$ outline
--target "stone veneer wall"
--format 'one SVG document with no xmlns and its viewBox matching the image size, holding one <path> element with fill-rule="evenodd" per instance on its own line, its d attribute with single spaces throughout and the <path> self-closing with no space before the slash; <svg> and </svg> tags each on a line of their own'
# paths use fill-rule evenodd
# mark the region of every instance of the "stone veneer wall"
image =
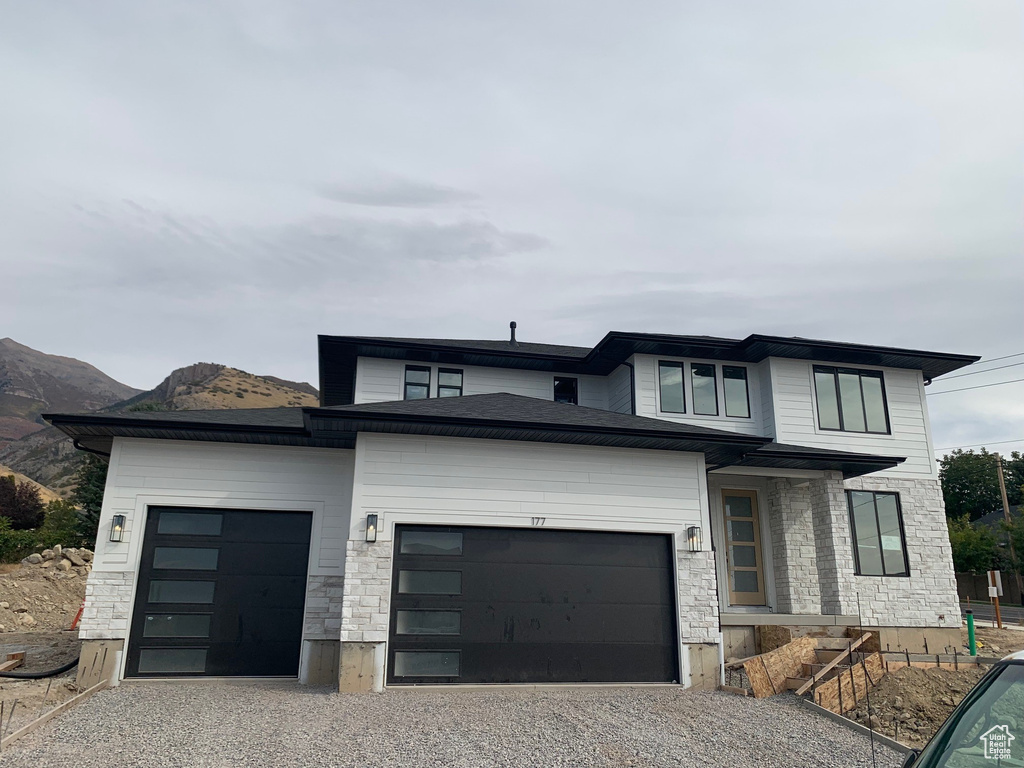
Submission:
<svg viewBox="0 0 1024 768">
<path fill-rule="evenodd" d="M 310 576 L 308 580 L 303 629 L 303 637 L 307 640 L 330 640 L 337 641 L 341 629 L 344 589 L 344 576 Z"/>
<path fill-rule="evenodd" d="M 815 544 L 822 614 L 833 615 L 850 615 L 855 612 L 855 602 L 851 602 L 848 588 L 854 576 L 854 563 L 848 510 L 841 472 L 827 472 L 823 478 L 812 480 L 809 486 L 809 498 L 811 503 L 813 532 Z"/>
<path fill-rule="evenodd" d="M 962 624 L 941 486 L 938 479 L 903 479 L 867 476 L 846 481 L 845 488 L 851 490 L 898 492 L 902 512 L 910 571 L 910 578 L 854 576 L 850 583 L 854 615 L 856 611 L 856 592 L 860 594 L 861 610 L 865 624 L 881 626 L 959 628 Z"/>
<path fill-rule="evenodd" d="M 680 550 L 677 554 L 678 595 L 679 613 L 679 629 L 682 641 L 686 643 L 709 643 L 718 641 L 719 625 L 719 608 L 714 553 L 709 551 L 694 553 Z"/>
<path fill-rule="evenodd" d="M 374 643 L 387 641 L 391 583 L 391 563 L 392 541 L 380 541 L 373 543 L 357 540 L 349 540 L 346 545 L 344 588 L 340 615 L 341 621 L 340 638 L 342 642 Z"/>
<path fill-rule="evenodd" d="M 116 572 L 98 571 L 94 570 L 89 574 L 86 586 L 86 601 L 79 627 L 79 636 L 81 640 L 100 639 L 118 639 L 128 637 L 128 619 L 131 606 L 132 591 L 135 575 L 132 571 Z"/>
<path fill-rule="evenodd" d="M 767 514 L 762 514 L 762 520 L 767 517 L 771 538 L 777 611 L 781 613 L 802 614 L 819 614 L 821 610 L 821 594 L 809 489 L 806 481 L 798 484 L 786 478 L 776 478 L 769 483 L 766 495 Z"/>
</svg>

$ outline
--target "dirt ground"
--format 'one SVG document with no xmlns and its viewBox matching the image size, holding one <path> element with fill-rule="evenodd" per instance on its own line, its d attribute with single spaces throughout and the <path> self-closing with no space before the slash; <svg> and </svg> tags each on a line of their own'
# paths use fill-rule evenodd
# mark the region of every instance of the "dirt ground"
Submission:
<svg viewBox="0 0 1024 768">
<path fill-rule="evenodd" d="M 1000 657 L 1019 650 L 1024 650 L 1024 631 L 1020 630 L 991 628 L 985 627 L 976 627 L 976 639 L 979 643 L 978 656 Z M 962 641 L 964 649 L 968 649 L 968 638 L 967 631 L 965 628 L 962 632 Z"/>
<path fill-rule="evenodd" d="M 58 559 L 54 558 L 43 564 L 0 566 L 0 661 L 4 661 L 9 653 L 26 653 L 24 664 L 14 672 L 34 672 L 57 668 L 76 658 L 80 649 L 77 631 L 67 631 L 83 600 L 88 569 L 84 567 L 74 567 L 67 570 L 55 568 Z M 75 683 L 76 672 L 74 668 L 62 675 L 40 680 L 20 680 L 0 677 L 0 704 L 2 715 L 0 734 L 8 734 L 78 693 Z"/>
</svg>

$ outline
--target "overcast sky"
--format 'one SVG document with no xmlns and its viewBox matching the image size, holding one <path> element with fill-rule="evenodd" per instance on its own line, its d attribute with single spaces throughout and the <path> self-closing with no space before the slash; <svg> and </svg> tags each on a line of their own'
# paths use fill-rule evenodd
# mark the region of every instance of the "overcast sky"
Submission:
<svg viewBox="0 0 1024 768">
<path fill-rule="evenodd" d="M 176 367 L 204 360 L 316 383 L 316 333 L 504 338 L 513 318 L 524 340 L 592 345 L 609 329 L 731 336 L 772 333 L 997 356 L 1024 352 L 1024 20 L 1020 0 L 859 2 L 316 2 L 30 3 L 4 0 L 0 44 L 0 334 L 47 352 L 80 357 L 131 386 L 151 388 Z M 937 447 L 1024 438 L 1024 383 L 929 397 Z M 1022 366 L 933 385 L 931 391 L 1024 377 Z"/>
</svg>

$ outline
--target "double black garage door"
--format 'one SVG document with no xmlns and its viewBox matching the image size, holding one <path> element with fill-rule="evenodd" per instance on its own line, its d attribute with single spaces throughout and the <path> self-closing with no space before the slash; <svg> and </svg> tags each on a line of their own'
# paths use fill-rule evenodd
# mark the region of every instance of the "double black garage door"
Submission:
<svg viewBox="0 0 1024 768">
<path fill-rule="evenodd" d="M 675 601 L 671 537 L 659 535 L 492 528 L 399 526 L 396 531 L 388 661 L 388 683 L 672 682 L 678 680 Z"/>
</svg>

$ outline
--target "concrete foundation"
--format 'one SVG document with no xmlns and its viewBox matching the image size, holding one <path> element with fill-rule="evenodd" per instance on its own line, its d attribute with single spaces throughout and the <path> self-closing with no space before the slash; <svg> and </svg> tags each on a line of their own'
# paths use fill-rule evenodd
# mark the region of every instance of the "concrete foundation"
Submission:
<svg viewBox="0 0 1024 768">
<path fill-rule="evenodd" d="M 340 692 L 366 692 L 383 690 L 385 670 L 385 642 L 340 642 L 340 661 L 338 679 L 338 688 Z"/>
<path fill-rule="evenodd" d="M 689 687 L 699 690 L 717 690 L 721 681 L 721 669 L 718 644 L 705 643 L 691 643 L 684 645 L 684 653 L 688 654 L 689 668 Z M 688 681 L 682 680 L 684 685 Z"/>
<path fill-rule="evenodd" d="M 86 689 L 103 680 L 110 680 L 114 675 L 119 674 L 119 667 L 122 653 L 125 644 L 123 639 L 94 639 L 82 641 L 76 684 L 81 689 Z"/>
<path fill-rule="evenodd" d="M 339 678 L 340 648 L 340 642 L 336 640 L 306 640 L 304 644 L 303 665 L 300 671 L 300 681 L 305 684 L 314 685 L 335 685 Z"/>
</svg>

